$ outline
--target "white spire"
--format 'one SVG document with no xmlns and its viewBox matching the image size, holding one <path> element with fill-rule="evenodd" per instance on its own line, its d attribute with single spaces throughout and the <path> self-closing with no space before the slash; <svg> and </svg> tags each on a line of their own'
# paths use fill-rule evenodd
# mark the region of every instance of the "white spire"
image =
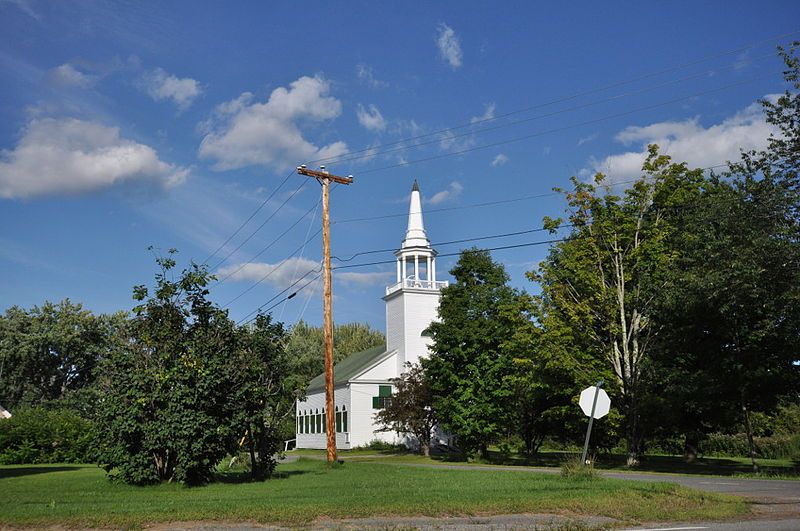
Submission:
<svg viewBox="0 0 800 531">
<path fill-rule="evenodd" d="M 409 212 L 408 225 L 405 237 L 402 243 L 402 248 L 417 247 L 429 247 L 430 243 L 428 239 L 424 228 L 422 211 L 420 190 L 417 182 L 415 179 L 412 189 Z"/>
</svg>

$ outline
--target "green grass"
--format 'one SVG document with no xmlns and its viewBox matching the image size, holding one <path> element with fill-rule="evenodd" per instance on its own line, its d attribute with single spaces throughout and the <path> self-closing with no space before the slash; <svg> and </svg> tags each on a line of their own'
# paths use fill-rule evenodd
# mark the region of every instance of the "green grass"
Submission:
<svg viewBox="0 0 800 531">
<path fill-rule="evenodd" d="M 0 469 L 0 526 L 63 524 L 67 526 L 141 526 L 149 523 L 175 521 L 253 521 L 264 523 L 304 524 L 321 517 L 336 518 L 412 515 L 432 516 L 517 513 L 526 512 L 608 516 L 629 522 L 665 520 L 724 519 L 747 513 L 748 505 L 739 498 L 703 493 L 664 483 L 647 483 L 608 479 L 577 481 L 545 474 L 505 472 L 501 474 L 474 470 L 431 469 L 354 461 L 332 470 L 318 460 L 302 459 L 294 463 L 280 465 L 278 478 L 262 483 L 243 482 L 241 473 L 222 473 L 219 482 L 201 488 L 186 488 L 172 483 L 149 487 L 135 487 L 109 482 L 98 467 L 78 465 L 5 466 Z"/>
<path fill-rule="evenodd" d="M 605 454 L 598 457 L 595 465 L 596 469 L 624 472 L 630 471 L 700 475 L 729 476 L 772 479 L 800 479 L 800 463 L 787 459 L 757 459 L 761 472 L 754 475 L 749 458 L 721 457 L 706 457 L 698 459 L 692 463 L 688 463 L 680 456 L 658 455 L 648 455 L 643 458 L 640 466 L 635 469 L 629 469 L 626 465 L 626 456 L 617 454 Z M 377 459 L 391 455 L 391 462 L 422 463 L 430 463 L 443 462 L 460 465 L 489 465 L 547 467 L 560 467 L 562 463 L 578 454 L 568 452 L 554 451 L 543 451 L 533 457 L 527 457 L 515 454 L 503 455 L 499 452 L 491 451 L 489 460 L 468 462 L 460 455 L 435 455 L 429 458 L 411 454 L 393 454 L 389 452 L 353 452 L 341 451 L 340 456 L 346 459 L 350 457 L 372 457 Z M 299 452 L 308 457 L 324 457 L 324 450 L 297 450 L 289 453 Z"/>
</svg>

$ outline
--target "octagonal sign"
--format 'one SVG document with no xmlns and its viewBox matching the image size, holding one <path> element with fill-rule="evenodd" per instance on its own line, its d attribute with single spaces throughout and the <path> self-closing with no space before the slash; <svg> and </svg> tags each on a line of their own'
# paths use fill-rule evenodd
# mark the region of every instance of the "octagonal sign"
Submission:
<svg viewBox="0 0 800 531">
<path fill-rule="evenodd" d="M 593 402 L 598 388 L 595 386 L 590 386 L 583 390 L 580 395 L 579 404 L 581 408 L 586 416 L 591 416 Z M 609 413 L 611 401 L 605 390 L 599 388 L 594 414 L 594 418 L 597 419 L 601 418 Z"/>
</svg>

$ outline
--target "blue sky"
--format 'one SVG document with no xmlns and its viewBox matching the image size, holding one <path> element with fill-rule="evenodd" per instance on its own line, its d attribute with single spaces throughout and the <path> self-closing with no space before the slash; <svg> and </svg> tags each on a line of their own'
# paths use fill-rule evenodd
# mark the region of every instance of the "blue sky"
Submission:
<svg viewBox="0 0 800 531">
<path fill-rule="evenodd" d="M 270 198 L 249 224 L 207 263 L 228 279 L 213 286 L 213 297 L 239 320 L 314 267 L 320 256 L 320 238 L 301 244 L 319 228 L 319 186 L 296 175 L 277 188 L 295 165 L 327 157 L 330 172 L 356 175 L 355 184 L 332 195 L 333 255 L 399 246 L 407 221 L 401 216 L 346 223 L 342 220 L 404 213 L 413 179 L 418 179 L 423 193 L 426 227 L 433 243 L 540 227 L 542 217 L 562 214 L 563 200 L 552 195 L 481 207 L 469 205 L 546 194 L 576 174 L 583 178 L 600 169 L 619 182 L 635 176 L 647 142 L 658 142 L 674 157 L 705 168 L 735 157 L 740 148 L 762 147 L 769 130 L 753 101 L 784 89 L 774 46 L 799 37 L 800 4 L 796 2 L 628 2 L 624 3 L 368 2 L 147 2 L 0 0 L 0 309 L 71 298 L 99 313 L 131 308 L 131 286 L 152 281 L 155 263 L 147 247 L 178 248 L 181 263 L 206 260 L 261 203 Z M 362 321 L 384 328 L 383 289 L 393 278 L 393 264 L 341 270 L 336 274 L 334 311 L 337 322 Z M 535 290 L 523 277 L 548 251 L 541 246 L 495 252 L 519 287 Z M 321 320 L 321 303 L 313 285 L 273 312 L 286 322 Z M 544 233 L 481 241 L 488 247 L 548 239 Z M 391 252 L 361 255 L 350 263 L 392 260 Z M 445 273 L 456 258 L 441 257 L 438 270 Z M 455 253 L 464 245 L 441 245 L 440 254 Z M 271 215 L 261 230 L 235 248 Z M 293 224 L 285 236 L 253 258 Z M 271 270 L 266 280 L 244 292 Z"/>
</svg>

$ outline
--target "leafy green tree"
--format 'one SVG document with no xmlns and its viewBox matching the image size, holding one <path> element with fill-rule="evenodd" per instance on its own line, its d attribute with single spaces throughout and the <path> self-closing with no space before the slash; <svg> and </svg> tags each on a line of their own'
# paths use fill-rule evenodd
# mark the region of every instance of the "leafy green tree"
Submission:
<svg viewBox="0 0 800 531">
<path fill-rule="evenodd" d="M 7 310 L 0 318 L 0 403 L 12 411 L 21 406 L 35 407 L 49 402 L 69 399 L 79 406 L 87 407 L 91 400 L 80 400 L 78 395 L 88 389 L 94 381 L 96 366 L 107 354 L 113 343 L 119 327 L 123 319 L 122 315 L 106 316 L 96 316 L 78 304 L 65 300 L 57 304 L 46 302 L 41 306 L 26 310 L 15 306 Z"/>
<path fill-rule="evenodd" d="M 306 382 L 322 373 L 324 369 L 324 358 L 323 333 L 322 328 L 313 326 L 301 320 L 291 328 L 286 341 L 286 348 L 290 358 L 293 359 L 294 373 L 305 378 Z M 369 325 L 360 323 L 350 323 L 334 326 L 334 364 L 350 355 L 385 343 L 385 338 L 382 332 L 372 329 Z"/>
<path fill-rule="evenodd" d="M 674 193 L 664 193 L 665 183 L 684 183 L 703 177 L 700 170 L 689 171 L 684 164 L 673 164 L 668 157 L 659 154 L 656 146 L 650 146 L 649 155 L 643 166 L 643 176 L 620 195 L 615 193 L 602 174 L 597 174 L 593 184 L 573 179 L 573 191 L 564 192 L 570 212 L 568 220 L 571 232 L 564 240 L 554 245 L 547 259 L 541 263 L 539 273 L 533 272 L 530 276 L 541 283 L 544 316 L 553 325 L 566 327 L 591 357 L 605 361 L 613 373 L 623 418 L 629 466 L 638 464 L 643 448 L 642 411 L 643 377 L 650 353 L 653 334 L 658 330 L 654 312 L 655 302 L 661 291 L 668 287 L 669 274 L 678 254 L 667 244 L 674 229 L 663 212 L 673 206 L 683 188 L 676 185 Z M 546 225 L 556 230 L 562 221 L 546 219 Z"/>
<path fill-rule="evenodd" d="M 435 411 L 433 407 L 433 397 L 428 379 L 421 365 L 417 364 L 407 364 L 407 371 L 402 374 L 400 378 L 393 379 L 394 391 L 388 405 L 376 415 L 377 420 L 383 425 L 383 429 L 395 431 L 399 434 L 411 434 L 418 442 L 420 454 L 430 456 L 432 434 L 437 422 Z"/>
<path fill-rule="evenodd" d="M 98 419 L 101 436 L 99 441 L 100 461 L 107 472 L 129 483 L 144 484 L 166 481 L 200 484 L 210 481 L 214 468 L 229 448 L 233 432 L 228 407 L 231 388 L 229 364 L 237 355 L 237 330 L 225 313 L 209 301 L 206 287 L 211 277 L 204 267 L 194 264 L 173 278 L 176 263 L 171 253 L 156 260 L 159 268 L 152 291 L 143 285 L 134 287 L 134 298 L 139 302 L 118 346 L 104 359 L 99 384 L 101 401 Z"/>
<path fill-rule="evenodd" d="M 510 379 L 515 370 L 513 356 L 503 345 L 512 334 L 519 319 L 509 317 L 509 309 L 517 304 L 522 294 L 507 285 L 509 278 L 502 265 L 494 262 L 487 251 L 470 249 L 462 252 L 458 262 L 450 272 L 455 279 L 454 283 L 442 290 L 439 309 L 439 320 L 428 327 L 433 339 L 430 358 L 422 362 L 434 396 L 434 407 L 442 427 L 457 436 L 458 443 L 465 451 L 488 457 L 488 444 L 505 434 L 512 418 L 510 402 L 514 394 Z"/>
<path fill-rule="evenodd" d="M 282 448 L 282 426 L 289 418 L 293 427 L 295 400 L 303 391 L 304 380 L 291 373 L 292 365 L 284 346 L 286 333 L 281 323 L 273 322 L 270 315 L 258 315 L 254 322 L 239 329 L 239 342 L 235 357 L 228 367 L 232 384 L 229 397 L 229 406 L 234 433 L 244 437 L 251 462 L 250 470 L 253 479 L 265 479 L 271 477 L 277 463 L 275 457 Z"/>
<path fill-rule="evenodd" d="M 773 412 L 782 398 L 797 390 L 800 343 L 800 193 L 797 174 L 800 157 L 800 102 L 799 63 L 794 54 L 797 44 L 788 50 L 780 49 L 787 66 L 785 79 L 794 88 L 775 99 L 762 101 L 767 121 L 777 129 L 764 151 L 743 153 L 741 161 L 730 165 L 730 170 L 721 177 L 712 177 L 706 182 L 694 208 L 672 214 L 680 228 L 672 244 L 682 252 L 674 270 L 673 290 L 665 297 L 661 313 L 666 326 L 661 338 L 662 352 L 656 363 L 660 381 L 683 406 L 679 409 L 668 403 L 663 409 L 673 411 L 678 424 L 687 435 L 687 455 L 709 431 L 732 431 L 741 425 L 747 435 L 753 466 L 757 471 L 752 412 Z"/>
</svg>

